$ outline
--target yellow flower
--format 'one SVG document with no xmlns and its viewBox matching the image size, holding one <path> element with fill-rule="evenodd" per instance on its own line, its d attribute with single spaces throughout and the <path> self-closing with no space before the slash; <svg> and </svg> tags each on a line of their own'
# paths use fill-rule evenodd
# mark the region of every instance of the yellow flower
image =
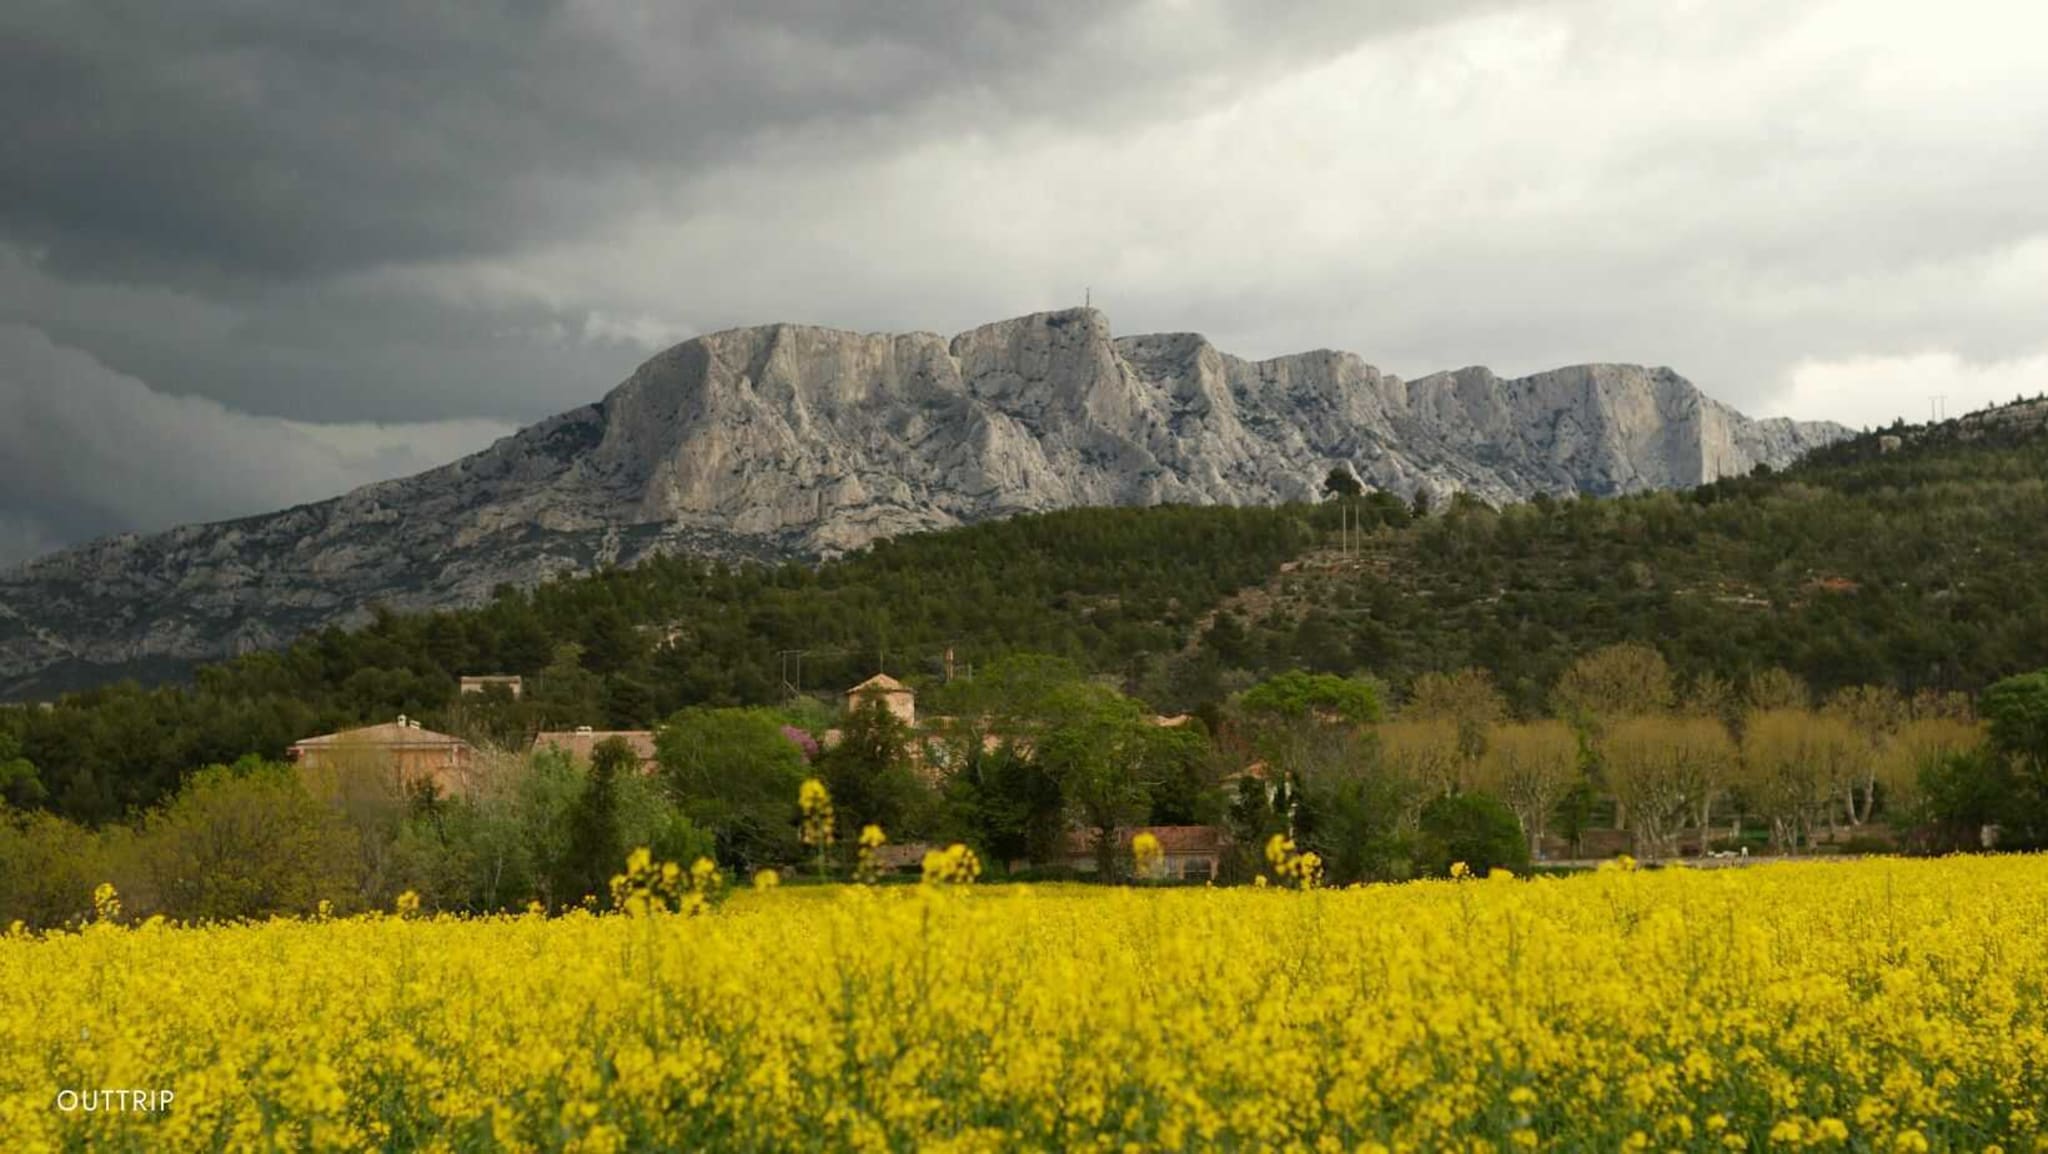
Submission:
<svg viewBox="0 0 2048 1154">
<path fill-rule="evenodd" d="M 930 850 L 923 859 L 923 881 L 927 884 L 969 884 L 977 879 L 981 871 L 981 864 L 977 855 L 965 844 L 955 843 L 942 850 Z"/>
<path fill-rule="evenodd" d="M 396 912 L 401 916 L 410 916 L 417 913 L 420 908 L 421 900 L 419 896 L 415 891 L 408 889 L 399 894 L 396 899 L 395 906 Z"/>
<path fill-rule="evenodd" d="M 814 778 L 804 780 L 799 789 L 799 807 L 802 817 L 799 836 L 803 844 L 818 848 L 820 852 L 834 840 L 834 816 L 830 794 L 822 781 Z"/>
<path fill-rule="evenodd" d="M 1462 1151 L 1809 1148 L 1894 1151 L 2034 1149 L 2047 1085 L 2036 1060 L 2048 1036 L 2048 925 L 2039 916 L 2048 856 L 1833 862 L 1565 878 L 1518 885 L 1391 885 L 1282 896 L 1240 888 L 966 887 L 979 865 L 964 844 L 932 851 L 929 889 L 771 888 L 772 870 L 755 871 L 753 892 L 721 904 L 725 875 L 714 860 L 678 865 L 633 855 L 610 908 L 555 917 L 367 916 L 222 924 L 94 923 L 83 885 L 69 927 L 0 938 L 0 1086 L 164 1085 L 178 1094 L 169 1111 L 71 1111 L 0 1097 L 7 1148 L 609 1149 L 1120 1150 Z M 1291 890 L 1312 853 L 1282 854 Z"/>
<path fill-rule="evenodd" d="M 1153 878 L 1159 876 L 1164 860 L 1164 850 L 1159 838 L 1148 830 L 1135 835 L 1132 841 L 1132 849 L 1135 873 L 1138 878 Z"/>
</svg>

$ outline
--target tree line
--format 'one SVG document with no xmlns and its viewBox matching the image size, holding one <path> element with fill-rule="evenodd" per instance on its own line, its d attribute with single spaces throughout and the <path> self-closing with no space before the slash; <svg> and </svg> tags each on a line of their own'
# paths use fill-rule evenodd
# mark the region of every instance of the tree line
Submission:
<svg viewBox="0 0 2048 1154">
<path fill-rule="evenodd" d="M 1856 686 L 1816 699 L 1796 675 L 1770 670 L 1739 685 L 1708 677 L 1681 683 L 1655 649 L 1626 643 L 1581 656 L 1558 681 L 1549 715 L 1517 716 L 1484 669 L 1424 675 L 1398 700 L 1376 680 L 1289 670 L 1188 718 L 1163 718 L 1066 658 L 1019 654 L 926 695 L 938 719 L 912 730 L 878 699 L 840 715 L 822 708 L 684 707 L 659 727 L 653 773 L 622 740 L 601 742 L 586 767 L 553 750 L 488 754 L 474 790 L 443 797 L 370 760 L 311 770 L 249 758 L 196 772 L 173 797 L 134 820 L 89 828 L 43 811 L 0 814 L 0 920 L 47 927 L 85 918 L 97 883 L 113 879 L 134 914 L 209 919 L 373 909 L 408 891 L 433 908 L 476 913 L 599 903 L 628 849 L 645 845 L 666 861 L 712 857 L 728 870 L 852 873 L 862 859 L 853 832 L 873 825 L 895 841 L 970 845 L 997 877 L 1129 876 L 1127 833 L 1137 825 L 1222 824 L 1232 835 L 1220 882 L 1250 882 L 1267 869 L 1262 850 L 1276 834 L 1316 856 L 1331 884 L 1530 866 L 1533 857 L 1573 853 L 1594 828 L 1618 829 L 1645 858 L 1757 845 L 1784 853 L 1861 846 L 1929 851 L 1979 847 L 1986 828 L 1997 830 L 1996 848 L 2035 848 L 2048 841 L 2048 670 L 2001 680 L 1979 698 Z M 813 779 L 829 790 L 842 837 L 806 846 L 797 798 Z"/>
</svg>

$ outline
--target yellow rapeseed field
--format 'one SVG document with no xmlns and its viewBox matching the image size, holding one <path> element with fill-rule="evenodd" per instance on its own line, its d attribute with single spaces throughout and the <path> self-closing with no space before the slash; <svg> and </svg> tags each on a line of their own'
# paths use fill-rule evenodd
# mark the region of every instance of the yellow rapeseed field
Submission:
<svg viewBox="0 0 2048 1154">
<path fill-rule="evenodd" d="M 2040 1150 L 2048 1095 L 2048 858 L 1796 864 L 1733 870 L 1608 871 L 1564 880 L 1473 879 L 1338 891 L 967 887 L 742 889 L 709 913 L 472 919 L 380 917 L 190 928 L 136 927 L 0 940 L 0 1130 L 6 1150 L 113 1149 L 1365 1150 L 1676 1149 Z M 174 1092 L 169 1108 L 85 1111 L 85 1093 L 118 1088 Z"/>
</svg>

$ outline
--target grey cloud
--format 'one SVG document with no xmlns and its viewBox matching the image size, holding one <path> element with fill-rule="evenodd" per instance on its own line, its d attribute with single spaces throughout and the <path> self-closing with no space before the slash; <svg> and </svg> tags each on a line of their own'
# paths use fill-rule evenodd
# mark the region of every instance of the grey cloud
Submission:
<svg viewBox="0 0 2048 1154">
<path fill-rule="evenodd" d="M 84 353 L 58 346 L 38 331 L 14 325 L 0 325 L 0 504 L 0 564 L 12 563 L 50 546 L 121 531 L 156 529 L 191 521 L 219 520 L 332 496 L 371 481 L 410 474 L 486 445 L 512 428 L 501 422 L 467 421 L 414 424 L 315 424 L 251 416 L 203 399 L 164 396 L 138 380 L 112 372 Z"/>
<path fill-rule="evenodd" d="M 1328 55 L 1361 36 L 1484 7 L 1479 3 L 1295 4 L 1280 16 L 1255 3 L 1119 4 L 1088 0 L 980 5 L 941 0 L 864 3 L 553 4 L 514 1 L 460 6 L 378 3 L 291 7 L 110 1 L 11 5 L 0 21 L 0 103 L 17 110 L 0 129 L 0 227 L 48 249 L 53 266 L 66 271 L 266 280 L 501 251 L 540 236 L 560 237 L 652 190 L 667 196 L 699 170 L 789 139 L 821 154 L 884 144 L 909 121 L 964 130 L 1035 116 L 1068 115 L 1083 123 L 1185 92 L 1219 95 L 1276 63 Z"/>
</svg>

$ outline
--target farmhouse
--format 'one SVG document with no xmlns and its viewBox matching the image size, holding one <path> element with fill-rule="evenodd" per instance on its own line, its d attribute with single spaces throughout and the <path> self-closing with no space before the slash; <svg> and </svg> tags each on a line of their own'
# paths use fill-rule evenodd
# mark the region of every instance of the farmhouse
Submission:
<svg viewBox="0 0 2048 1154">
<path fill-rule="evenodd" d="M 418 722 L 402 715 L 392 722 L 307 738 L 289 747 L 288 759 L 304 768 L 340 770 L 352 773 L 391 772 L 399 784 L 409 786 L 428 780 L 445 795 L 469 790 L 474 750 L 461 738 L 423 729 Z"/>
<path fill-rule="evenodd" d="M 580 726 L 571 731 L 544 731 L 536 735 L 531 747 L 533 752 L 553 749 L 566 754 L 577 767 L 588 767 L 595 749 L 600 743 L 613 738 L 623 739 L 633 750 L 643 774 L 653 774 L 657 768 L 655 733 L 645 730 L 601 731 L 589 726 Z"/>
<path fill-rule="evenodd" d="M 1148 833 L 1157 839 L 1163 851 L 1162 860 L 1149 876 L 1156 879 L 1187 881 L 1209 881 L 1217 877 L 1230 844 L 1228 831 L 1220 826 L 1197 825 L 1135 827 L 1119 830 L 1117 835 L 1118 857 L 1128 862 L 1132 855 L 1132 842 L 1138 834 Z M 1065 846 L 1065 864 L 1078 872 L 1093 872 L 1096 868 L 1094 833 L 1075 829 L 1069 833 Z"/>
<path fill-rule="evenodd" d="M 460 695 L 481 695 L 493 687 L 502 687 L 512 699 L 517 700 L 523 696 L 523 678 L 518 675 L 477 675 L 459 677 L 459 689 Z"/>
<path fill-rule="evenodd" d="M 846 691 L 845 699 L 847 713 L 855 712 L 872 700 L 878 700 L 907 726 L 914 728 L 916 723 L 915 693 L 909 686 L 885 674 L 879 673 Z"/>
</svg>

